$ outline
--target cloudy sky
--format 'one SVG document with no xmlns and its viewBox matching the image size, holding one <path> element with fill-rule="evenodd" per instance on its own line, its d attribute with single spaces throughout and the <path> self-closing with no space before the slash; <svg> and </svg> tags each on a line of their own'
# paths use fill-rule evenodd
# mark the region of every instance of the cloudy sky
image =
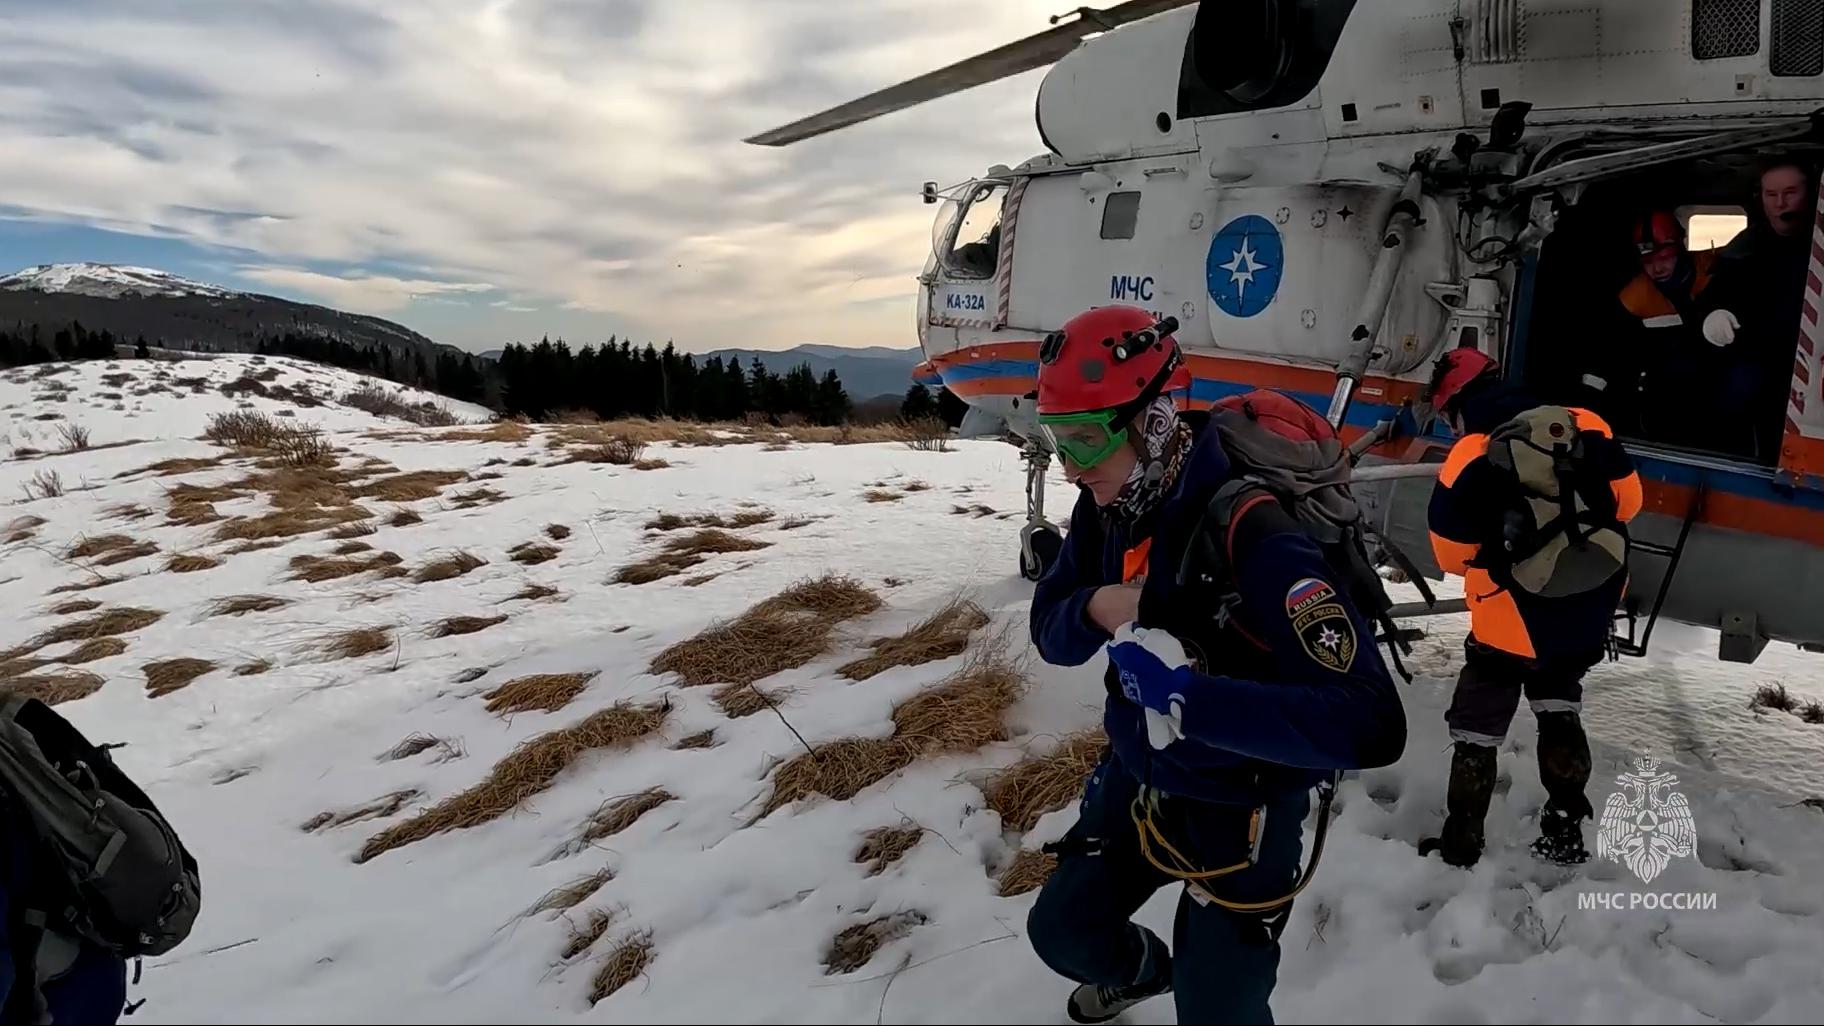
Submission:
<svg viewBox="0 0 1824 1026">
<path fill-rule="evenodd" d="M 913 280 L 928 251 L 932 212 L 917 196 L 924 179 L 950 184 L 1043 151 L 1031 118 L 1038 71 L 783 149 L 749 146 L 741 138 L 1044 28 L 1058 0 L 157 0 L 60 0 L 12 5 L 0 23 L 0 274 L 28 264 L 82 260 L 144 264 L 215 282 L 386 316 L 471 351 L 548 333 L 582 341 L 617 333 L 701 350 L 724 346 L 782 348 L 801 342 L 913 346 Z"/>
</svg>

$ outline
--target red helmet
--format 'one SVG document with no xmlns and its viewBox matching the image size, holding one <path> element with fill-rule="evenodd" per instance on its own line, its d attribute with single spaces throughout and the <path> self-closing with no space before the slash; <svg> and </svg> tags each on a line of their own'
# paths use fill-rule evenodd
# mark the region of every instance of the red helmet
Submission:
<svg viewBox="0 0 1824 1026">
<path fill-rule="evenodd" d="M 1175 317 L 1157 321 L 1152 314 L 1135 306 L 1118 305 L 1093 308 L 1070 319 L 1060 331 L 1051 333 L 1041 345 L 1037 395 L 1038 413 L 1043 416 L 1102 411 L 1119 411 L 1130 417 L 1167 389 L 1189 387 L 1189 378 L 1173 333 L 1178 325 Z"/>
<path fill-rule="evenodd" d="M 1644 258 L 1666 248 L 1683 248 L 1684 234 L 1682 226 L 1672 213 L 1662 210 L 1654 210 L 1640 216 L 1634 223 L 1633 240 L 1637 253 Z"/>
<path fill-rule="evenodd" d="M 1495 359 L 1473 347 L 1460 347 L 1448 351 L 1436 364 L 1429 392 L 1434 410 L 1444 411 L 1472 381 L 1496 367 Z"/>
</svg>

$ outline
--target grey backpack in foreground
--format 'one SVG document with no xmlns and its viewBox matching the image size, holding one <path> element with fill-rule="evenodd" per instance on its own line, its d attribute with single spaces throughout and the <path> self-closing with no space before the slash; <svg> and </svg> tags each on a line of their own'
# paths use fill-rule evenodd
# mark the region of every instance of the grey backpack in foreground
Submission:
<svg viewBox="0 0 1824 1026">
<path fill-rule="evenodd" d="M 153 803 L 114 763 L 106 749 L 92 745 L 74 726 L 44 703 L 15 695 L 0 696 L 0 778 L 16 828 L 28 833 L 33 856 L 28 893 L 8 895 L 16 909 L 24 909 L 41 931 L 85 939 L 125 958 L 164 954 L 189 936 L 201 904 L 198 865 Z"/>
</svg>

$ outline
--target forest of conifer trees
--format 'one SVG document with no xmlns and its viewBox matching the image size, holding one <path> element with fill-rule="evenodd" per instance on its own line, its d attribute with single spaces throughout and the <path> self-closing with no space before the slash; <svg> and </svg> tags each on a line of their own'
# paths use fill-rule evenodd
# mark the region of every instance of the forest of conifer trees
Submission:
<svg viewBox="0 0 1824 1026">
<path fill-rule="evenodd" d="M 851 402 L 834 370 L 817 379 L 806 364 L 780 375 L 769 370 L 757 360 L 747 368 L 714 355 L 700 365 L 690 354 L 679 354 L 669 342 L 662 351 L 649 344 L 643 348 L 612 338 L 600 346 L 587 345 L 573 352 L 564 341 L 552 342 L 547 338 L 534 345 L 507 345 L 498 363 L 503 385 L 502 407 L 510 415 L 523 414 L 536 419 L 561 412 L 588 410 L 605 419 L 630 416 L 709 420 L 739 420 L 754 412 L 773 418 L 796 415 L 816 424 L 841 424 L 850 414 Z"/>
</svg>

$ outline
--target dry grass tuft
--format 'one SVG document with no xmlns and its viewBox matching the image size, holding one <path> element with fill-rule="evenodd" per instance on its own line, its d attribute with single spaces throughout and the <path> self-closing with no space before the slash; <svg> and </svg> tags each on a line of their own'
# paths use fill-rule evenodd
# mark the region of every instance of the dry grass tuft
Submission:
<svg viewBox="0 0 1824 1026">
<path fill-rule="evenodd" d="M 391 627 L 367 627 L 348 630 L 335 635 L 322 645 L 324 653 L 333 659 L 357 658 L 383 651 L 393 646 Z"/>
<path fill-rule="evenodd" d="M 413 510 L 401 508 L 395 511 L 388 519 L 389 526 L 400 527 L 421 523 L 423 519 L 421 515 Z"/>
<path fill-rule="evenodd" d="M 919 754 L 911 743 L 894 738 L 849 738 L 818 745 L 813 754 L 799 755 L 779 767 L 773 774 L 773 792 L 763 807 L 761 815 L 765 816 L 794 801 L 817 793 L 842 802 L 852 798 L 870 785 L 911 764 Z"/>
<path fill-rule="evenodd" d="M 1768 708 L 1791 712 L 1797 704 L 1797 699 L 1792 696 L 1782 682 L 1778 683 L 1760 685 L 1749 703 L 1751 708 Z"/>
<path fill-rule="evenodd" d="M 88 559 L 133 546 L 136 541 L 125 534 L 107 534 L 88 537 L 70 546 L 65 553 L 67 559 Z"/>
<path fill-rule="evenodd" d="M 170 557 L 165 564 L 165 569 L 170 572 L 181 573 L 196 572 L 222 566 L 221 560 L 205 554 L 178 554 Z"/>
<path fill-rule="evenodd" d="M 545 533 L 551 538 L 555 540 L 562 540 L 568 538 L 572 532 L 570 528 L 561 524 L 554 523 L 546 526 Z"/>
<path fill-rule="evenodd" d="M 852 680 L 866 680 L 892 667 L 920 665 L 952 657 L 966 650 L 971 632 L 989 623 L 989 616 L 975 603 L 964 600 L 953 600 L 926 619 L 897 636 L 875 640 L 869 644 L 875 654 L 852 661 L 839 669 L 838 673 Z"/>
<path fill-rule="evenodd" d="M 343 556 L 353 555 L 364 552 L 372 551 L 372 545 L 359 541 L 346 541 L 332 549 L 332 554 Z"/>
<path fill-rule="evenodd" d="M 52 706 L 86 697 L 98 691 L 104 685 L 104 678 L 84 670 L 16 677 L 0 682 L 0 688 L 7 693 L 35 699 Z"/>
<path fill-rule="evenodd" d="M 730 718 L 741 718 L 774 707 L 784 698 L 794 693 L 795 689 L 788 687 L 779 688 L 765 693 L 751 684 L 727 684 L 712 693 L 713 702 Z"/>
<path fill-rule="evenodd" d="M 924 829 L 915 825 L 900 827 L 881 827 L 870 830 L 864 835 L 862 843 L 854 853 L 853 861 L 869 865 L 868 875 L 878 875 L 913 849 L 923 837 Z"/>
<path fill-rule="evenodd" d="M 850 926 L 833 937 L 824 959 L 826 975 L 844 974 L 856 971 L 868 964 L 881 947 L 906 935 L 912 929 L 929 921 L 924 914 L 915 910 L 908 910 Z"/>
<path fill-rule="evenodd" d="M 649 520 L 645 526 L 648 530 L 671 531 L 687 527 L 710 528 L 745 528 L 768 522 L 775 516 L 771 510 L 756 508 L 740 510 L 728 516 L 713 513 L 685 514 L 662 513 Z"/>
<path fill-rule="evenodd" d="M 442 471 L 416 471 L 385 476 L 351 486 L 350 495 L 355 498 L 368 498 L 390 502 L 407 502 L 435 497 L 447 486 L 468 480 L 468 473 L 458 470 Z"/>
<path fill-rule="evenodd" d="M 492 617 L 468 616 L 457 616 L 449 617 L 439 622 L 430 629 L 430 637 L 441 638 L 475 633 L 506 621 L 508 618 L 505 614 Z"/>
<path fill-rule="evenodd" d="M 68 601 L 53 607 L 50 611 L 56 615 L 68 615 L 92 610 L 101 607 L 101 602 L 91 599 L 78 599 Z"/>
<path fill-rule="evenodd" d="M 671 746 L 672 750 L 690 750 L 711 748 L 717 745 L 714 728 L 712 728 L 687 736 Z"/>
<path fill-rule="evenodd" d="M 545 585 L 533 583 L 529 583 L 519 591 L 505 601 L 530 600 L 537 600 L 554 596 L 559 594 L 558 589 Z"/>
<path fill-rule="evenodd" d="M 94 589 L 121 582 L 126 578 L 103 575 L 96 575 L 91 577 L 82 579 L 52 588 L 47 594 L 62 594 Z"/>
<path fill-rule="evenodd" d="M 862 493 L 864 500 L 870 503 L 878 503 L 899 501 L 904 497 L 901 493 L 875 488 Z"/>
<path fill-rule="evenodd" d="M 208 616 L 241 615 L 250 612 L 263 612 L 281 608 L 289 604 L 289 600 L 271 596 L 255 595 L 239 595 L 219 599 L 210 605 Z"/>
<path fill-rule="evenodd" d="M 119 476 L 130 476 L 144 474 L 151 474 L 159 476 L 169 476 L 211 469 L 219 466 L 231 457 L 224 455 L 208 458 L 178 458 L 163 460 L 139 469 L 126 472 Z"/>
<path fill-rule="evenodd" d="M 451 555 L 424 565 L 412 574 L 412 580 L 417 583 L 427 583 L 447 580 L 464 575 L 479 567 L 487 565 L 486 561 L 465 551 L 457 551 Z"/>
<path fill-rule="evenodd" d="M 485 695 L 488 711 L 509 714 L 537 709 L 553 713 L 568 705 L 600 671 L 561 674 L 541 674 L 522 677 L 506 682 Z"/>
<path fill-rule="evenodd" d="M 668 468 L 671 466 L 670 462 L 662 458 L 653 457 L 634 460 L 630 465 L 634 470 L 645 471 Z"/>
<path fill-rule="evenodd" d="M 874 612 L 881 604 L 878 596 L 851 578 L 831 575 L 800 582 L 775 596 L 753 606 L 733 620 L 717 624 L 665 650 L 650 664 L 653 674 L 675 673 L 686 687 L 719 683 L 749 684 L 782 671 L 804 665 L 828 650 L 836 623 Z"/>
<path fill-rule="evenodd" d="M 537 542 L 524 542 L 509 550 L 509 558 L 524 565 L 534 565 L 546 562 L 557 557 L 560 549 Z"/>
<path fill-rule="evenodd" d="M 377 531 L 377 527 L 369 520 L 350 522 L 328 533 L 331 539 L 351 539 L 374 535 Z"/>
<path fill-rule="evenodd" d="M 37 636 L 32 643 L 33 649 L 70 641 L 82 641 L 134 632 L 157 622 L 164 616 L 163 612 L 137 608 L 122 607 L 107 610 L 81 620 L 67 621 Z"/>
<path fill-rule="evenodd" d="M 1068 734 L 1047 754 L 1028 757 L 996 774 L 984 787 L 985 804 L 1000 815 L 1004 829 L 1022 832 L 1029 830 L 1047 813 L 1063 808 L 1077 797 L 1085 779 L 1094 767 L 1106 745 L 1105 736 L 1099 728 Z"/>
<path fill-rule="evenodd" d="M 912 480 L 901 485 L 902 490 L 906 492 L 919 492 L 929 490 L 933 487 L 928 482 L 921 480 Z"/>
<path fill-rule="evenodd" d="M 1002 897 L 1010 897 L 1036 890 L 1045 883 L 1057 866 L 1056 856 L 1034 849 L 1022 848 L 1013 861 L 998 878 L 998 894 Z"/>
<path fill-rule="evenodd" d="M 573 847 L 578 850 L 602 839 L 622 832 L 647 813 L 668 802 L 676 800 L 676 796 L 662 788 L 654 787 L 641 792 L 610 800 L 599 807 L 586 822 Z"/>
<path fill-rule="evenodd" d="M 1025 690 L 1026 678 L 1002 655 L 998 639 L 985 646 L 968 663 L 944 681 L 905 700 L 893 709 L 894 735 L 888 738 L 849 738 L 826 743 L 781 765 L 773 774 L 773 792 L 762 809 L 762 817 L 793 801 L 818 793 L 837 800 L 849 800 L 866 787 L 906 767 L 919 757 L 972 750 L 1008 738 L 1003 715 Z"/>
<path fill-rule="evenodd" d="M 688 535 L 668 539 L 663 547 L 669 552 L 690 554 L 752 551 L 768 547 L 770 543 L 741 537 L 719 529 L 710 528 L 696 531 Z"/>
<path fill-rule="evenodd" d="M 384 573 L 395 570 L 402 561 L 397 554 L 388 551 L 354 557 L 334 558 L 302 554 L 291 558 L 289 565 L 293 571 L 290 579 L 316 583 L 377 571 Z M 401 576 L 401 572 L 388 575 Z"/>
<path fill-rule="evenodd" d="M 451 501 L 457 509 L 469 509 L 479 505 L 497 503 L 505 500 L 507 496 L 503 493 L 491 488 L 480 487 L 466 493 L 459 493 L 451 496 Z"/>
<path fill-rule="evenodd" d="M 70 665 L 77 665 L 122 654 L 127 650 L 127 643 L 118 637 L 102 637 L 88 640 L 67 655 L 55 661 Z"/>
<path fill-rule="evenodd" d="M 526 441 L 531 437 L 532 431 L 529 427 L 516 421 L 506 420 L 494 423 L 485 428 L 429 433 L 423 435 L 417 440 L 428 441 L 459 441 L 504 442 L 512 443 Z"/>
<path fill-rule="evenodd" d="M 951 513 L 960 516 L 971 516 L 977 519 L 995 514 L 997 511 L 992 507 L 979 503 L 972 505 L 953 505 Z"/>
<path fill-rule="evenodd" d="M 7 533 L 30 532 L 48 522 L 44 518 L 34 515 L 24 515 L 11 520 L 4 529 Z"/>
<path fill-rule="evenodd" d="M 561 956 L 565 960 L 569 960 L 585 952 L 603 936 L 616 917 L 616 911 L 612 909 L 597 908 L 591 911 L 587 919 L 581 924 L 572 924 L 571 937 Z"/>
<path fill-rule="evenodd" d="M 150 698 L 160 697 L 186 687 L 199 677 L 217 668 L 217 664 L 208 660 L 185 657 L 146 664 L 143 669 L 147 679 L 146 690 Z"/>
<path fill-rule="evenodd" d="M 103 519 L 110 519 L 136 521 L 148 518 L 154 514 L 150 510 L 133 503 L 120 503 L 105 508 L 100 515 Z"/>
<path fill-rule="evenodd" d="M 222 517 L 211 502 L 191 500 L 172 503 L 167 513 L 167 524 L 175 526 L 198 526 L 219 521 Z"/>
<path fill-rule="evenodd" d="M 280 509 L 255 517 L 235 517 L 222 524 L 214 534 L 217 541 L 242 540 L 253 541 L 291 537 L 371 517 L 370 511 L 358 506 L 313 507 L 300 506 Z"/>
<path fill-rule="evenodd" d="M 660 729 L 671 711 L 669 702 L 641 707 L 623 701 L 570 725 L 528 740 L 495 765 L 484 781 L 369 839 L 355 859 L 363 863 L 383 853 L 447 831 L 470 828 L 491 821 L 521 806 L 524 802 L 549 788 L 577 757 L 591 750 L 612 747 L 627 747 Z"/>
<path fill-rule="evenodd" d="M 388 818 L 398 814 L 407 803 L 421 796 L 422 792 L 415 788 L 395 791 L 377 798 L 367 803 L 337 812 L 324 811 L 302 825 L 301 829 L 306 833 L 328 828 L 333 829 L 357 822 Z"/>
<path fill-rule="evenodd" d="M 894 708 L 892 718 L 896 727 L 895 738 L 913 743 L 922 755 L 968 751 L 1009 738 L 1002 716 L 1025 691 L 1029 681 L 1011 662 L 990 648 L 979 651 L 969 663 L 938 685 L 922 690 Z"/>
<path fill-rule="evenodd" d="M 668 552 L 654 555 L 640 561 L 620 567 L 610 579 L 612 583 L 636 585 L 650 583 L 679 574 L 704 562 L 704 557 L 691 553 Z"/>
<path fill-rule="evenodd" d="M 629 935 L 618 942 L 606 957 L 591 986 L 590 1000 L 592 1006 L 616 992 L 639 977 L 651 963 L 654 951 L 651 931 L 643 930 Z"/>
<path fill-rule="evenodd" d="M 422 733 L 415 733 L 402 740 L 379 757 L 379 761 L 398 761 L 414 757 L 434 748 L 440 750 L 440 757 L 433 761 L 442 762 L 461 757 L 464 753 L 459 741 Z"/>
<path fill-rule="evenodd" d="M 574 907 L 591 896 L 613 878 L 612 868 L 604 867 L 597 872 L 549 892 L 523 914 L 527 917 L 555 911 L 564 911 Z"/>
<path fill-rule="evenodd" d="M 237 666 L 233 672 L 237 676 L 250 676 L 263 674 L 271 669 L 273 665 L 269 659 L 260 659 Z"/>
</svg>

